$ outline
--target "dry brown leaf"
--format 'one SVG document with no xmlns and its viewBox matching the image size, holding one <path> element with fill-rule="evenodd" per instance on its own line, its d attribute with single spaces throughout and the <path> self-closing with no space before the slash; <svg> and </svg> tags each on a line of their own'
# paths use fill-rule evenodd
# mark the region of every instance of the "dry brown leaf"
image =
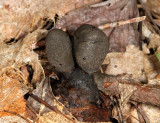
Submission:
<svg viewBox="0 0 160 123">
<path fill-rule="evenodd" d="M 160 114 L 160 110 L 159 107 L 154 106 L 145 104 L 142 105 L 142 106 L 145 112 L 152 123 L 156 123 L 160 122 L 160 116 L 159 118 Z M 153 112 L 154 112 L 154 113 L 153 114 Z"/>
<path fill-rule="evenodd" d="M 128 115 L 129 118 L 130 116 L 131 123 L 140 123 L 140 120 L 139 119 L 137 110 L 135 108 L 131 110 L 128 110 L 131 112 L 127 112 L 126 115 Z"/>
<path fill-rule="evenodd" d="M 22 66 L 26 64 L 27 64 L 31 65 L 34 70 L 34 72 L 32 82 L 40 82 L 43 77 L 44 79 L 44 74 L 43 69 L 38 58 L 38 56 L 33 50 L 33 46 L 36 42 L 42 38 L 44 38 L 47 32 L 46 30 L 37 30 L 29 34 L 22 40 L 17 42 L 12 45 L 8 45 L 3 42 L 0 42 L 1 46 L 0 47 L 0 58 L 2 62 L 1 61 L 0 67 L 2 68 L 9 67 L 13 66 L 14 68 L 18 69 Z"/>
<path fill-rule="evenodd" d="M 160 111 L 158 107 L 150 105 L 144 104 L 142 104 L 142 107 L 148 118 L 150 122 L 155 123 L 159 123 L 160 121 L 160 116 L 159 118 L 160 114 Z M 137 121 L 138 117 L 138 113 L 136 109 L 135 109 L 131 111 L 129 111 L 131 112 L 127 114 L 130 115 L 130 116 L 132 123 L 139 123 L 138 119 Z"/>
<path fill-rule="evenodd" d="M 154 48 L 155 49 L 159 47 L 160 45 L 159 41 L 160 39 L 160 35 L 156 33 L 152 25 L 148 22 L 143 22 L 142 30 L 143 38 L 145 38 L 149 39 L 149 43 L 147 47 L 150 48 Z"/>
<path fill-rule="evenodd" d="M 142 69 L 144 69 L 143 64 L 144 56 L 143 52 L 142 52 L 137 48 L 133 45 L 129 45 L 128 47 L 127 45 L 126 52 L 122 53 L 111 53 L 107 54 L 106 58 L 105 59 L 103 64 L 105 64 L 109 63 L 109 64 L 105 72 L 106 74 L 110 74 L 115 75 L 127 73 L 128 74 L 133 74 L 134 78 L 135 77 L 142 75 Z"/>
<path fill-rule="evenodd" d="M 0 34 L 0 39 L 1 41 L 10 40 L 10 38 L 14 38 L 18 39 L 23 36 L 37 28 L 42 26 L 43 19 L 44 17 L 48 17 L 54 20 L 55 13 L 56 15 L 57 13 L 60 17 L 63 15 L 67 12 L 75 9 L 79 7 L 83 6 L 87 4 L 90 4 L 102 1 L 100 0 L 80 0 L 76 1 L 72 0 L 55 0 L 57 1 L 49 0 L 37 0 L 33 2 L 33 1 L 13 0 L 9 0 L 5 1 L 2 1 L 0 4 L 0 20 L 1 24 L 0 26 L 0 30 L 2 30 Z"/>
<path fill-rule="evenodd" d="M 153 27 L 149 22 L 145 21 L 142 23 L 142 32 L 143 38 L 149 38 L 150 39 L 155 33 L 156 35 L 156 32 Z"/>
<path fill-rule="evenodd" d="M 159 47 L 160 45 L 160 35 L 158 34 L 154 34 L 150 39 L 150 41 L 148 47 L 149 48 L 154 48 L 155 49 Z"/>
<path fill-rule="evenodd" d="M 26 117 L 27 116 L 26 111 L 26 103 L 23 97 L 22 97 L 17 100 L 13 102 L 8 105 L 3 107 L 3 109 L 1 106 L 0 111 L 0 117 L 7 116 L 5 115 L 13 116 L 13 114 L 5 112 L 6 111 L 10 112 L 14 112 L 18 114 L 22 114 Z"/>
<path fill-rule="evenodd" d="M 25 120 L 24 120 L 17 115 L 23 115 L 21 116 L 27 117 L 26 110 L 26 103 L 23 97 L 28 91 L 25 85 L 26 84 L 27 84 L 26 80 L 22 73 L 20 71 L 13 68 L 7 68 L 2 70 L 0 74 L 0 118 L 0 122 L 7 121 L 7 122 L 11 121 L 15 121 L 19 120 L 25 122 Z"/>
<path fill-rule="evenodd" d="M 17 100 L 13 102 L 11 101 L 13 100 L 9 100 L 13 103 L 4 102 L 8 104 L 3 107 L 0 107 L 0 122 L 2 123 L 6 122 L 4 123 L 15 122 L 21 123 L 19 122 L 23 123 L 27 123 L 29 122 L 25 120 L 27 119 L 28 120 L 27 118 L 29 118 L 26 111 L 26 103 L 23 97 L 22 97 Z M 14 98 L 14 96 L 11 97 Z M 13 94 L 15 94 L 14 92 Z M 24 118 L 21 118 L 22 117 Z"/>
<path fill-rule="evenodd" d="M 153 16 L 159 19 L 160 19 L 160 6 L 159 8 L 160 4 L 160 1 L 158 0 L 148 0 L 144 1 L 147 8 L 151 13 Z"/>
<path fill-rule="evenodd" d="M 0 117 L 0 122 L 3 123 L 29 123 L 27 121 L 17 116 L 5 116 L 1 118 Z"/>
<path fill-rule="evenodd" d="M 120 115 L 123 115 L 123 121 L 126 121 L 127 123 L 127 119 L 130 118 L 131 118 L 132 121 L 135 121 L 130 123 L 138 123 L 140 122 L 137 122 L 138 116 L 139 115 L 135 115 L 137 114 L 136 110 L 131 110 L 132 107 L 131 104 L 128 103 L 124 106 L 120 108 L 122 109 L 117 109 L 117 107 L 114 107 L 112 111 L 112 114 L 113 118 L 118 119 L 119 119 Z M 134 117 L 130 116 L 134 114 L 135 114 Z"/>
<path fill-rule="evenodd" d="M 146 54 L 150 54 L 150 51 L 146 43 L 143 43 L 142 45 L 142 49 L 145 55 Z"/>
<path fill-rule="evenodd" d="M 126 84 L 119 84 L 118 88 L 120 93 L 120 99 L 118 100 L 119 102 L 120 109 L 124 119 L 124 122 L 127 118 L 131 117 L 131 116 L 127 114 L 131 114 L 129 113 L 134 111 L 131 111 L 131 105 L 128 103 L 130 98 L 133 93 L 137 88 L 135 86 Z M 113 114 L 113 117 L 117 118 L 120 117 L 116 115 L 118 114 Z M 114 112 L 116 111 L 114 110 L 118 110 L 114 108 L 113 111 Z"/>
<path fill-rule="evenodd" d="M 126 52 L 122 53 L 111 53 L 107 54 L 107 55 L 103 63 L 104 64 L 108 64 L 108 66 L 106 70 L 105 71 L 106 74 L 116 75 L 120 74 L 124 74 L 124 73 L 128 74 L 132 74 L 134 79 L 139 79 L 139 81 L 145 81 L 150 80 L 155 78 L 155 76 L 159 73 L 157 73 L 159 70 L 158 60 L 155 55 L 149 57 L 141 51 L 140 51 L 138 47 L 136 47 L 133 45 L 128 45 L 126 48 Z"/>
<path fill-rule="evenodd" d="M 39 119 L 38 123 L 54 123 L 52 122 L 57 123 L 67 123 L 72 122 L 67 119 L 63 117 L 61 117 L 63 116 L 54 112 L 47 112 L 49 113 L 45 113 L 43 116 L 39 117 Z M 75 123 L 77 123 L 76 121 Z"/>
<path fill-rule="evenodd" d="M 12 103 L 23 96 L 27 91 L 28 90 L 22 91 L 22 90 L 20 81 L 24 83 L 25 83 L 25 82 L 21 76 L 17 74 L 19 73 L 18 72 L 11 69 L 9 69 L 9 70 L 5 72 L 5 73 L 0 76 L 0 109 L 4 109 L 2 108 L 7 107 Z M 14 73 L 16 74 L 13 74 Z"/>
</svg>

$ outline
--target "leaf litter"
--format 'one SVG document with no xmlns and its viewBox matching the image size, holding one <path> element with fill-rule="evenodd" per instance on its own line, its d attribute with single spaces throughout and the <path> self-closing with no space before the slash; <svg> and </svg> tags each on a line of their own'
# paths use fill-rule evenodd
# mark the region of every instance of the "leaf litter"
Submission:
<svg viewBox="0 0 160 123">
<path fill-rule="evenodd" d="M 138 10 L 136 6 L 138 4 L 134 1 L 118 1 L 118 0 L 102 2 L 91 6 L 85 6 L 85 4 L 92 4 L 100 1 L 101 0 L 87 1 L 88 2 L 82 0 L 77 2 L 72 0 L 64 1 L 59 0 L 54 2 L 49 0 L 43 2 L 39 0 L 34 2 L 14 1 L 6 1 L 1 3 L 1 24 L 0 28 L 2 31 L 0 37 L 1 41 L 0 54 L 1 63 L 0 76 L 1 74 L 0 83 L 1 92 L 0 94 L 2 98 L 0 103 L 2 110 L 7 110 L 12 111 L 10 107 L 14 102 L 18 102 L 20 98 L 24 102 L 23 96 L 27 93 L 29 89 L 25 87 L 30 85 L 24 75 L 18 74 L 17 75 L 19 68 L 27 64 L 31 65 L 34 71 L 33 77 L 31 83 L 36 85 L 38 87 L 32 92 L 52 106 L 56 105 L 60 112 L 65 112 L 61 109 L 66 109 L 63 104 L 59 104 L 59 101 L 53 101 L 55 98 L 50 89 L 50 85 L 42 84 L 45 77 L 45 73 L 38 55 L 33 50 L 37 42 L 45 37 L 48 31 L 43 29 L 42 28 L 44 24 L 43 18 L 47 17 L 54 20 L 54 15 L 59 14 L 59 19 L 55 27 L 57 28 L 66 29 L 71 35 L 81 25 L 85 23 L 91 24 L 97 26 L 117 21 L 130 19 L 139 16 Z M 111 28 L 103 30 L 109 37 L 110 43 L 110 53 L 108 53 L 100 69 L 102 73 L 113 75 L 115 77 L 120 74 L 129 74 L 133 75 L 129 78 L 146 85 L 159 85 L 159 63 L 155 54 L 159 52 L 159 36 L 156 32 L 153 25 L 145 21 L 142 27 L 143 40 L 149 40 L 149 44 L 143 43 L 143 47 L 145 47 L 145 51 L 140 51 L 138 47 L 139 43 L 139 34 L 137 30 L 138 27 L 136 23 L 114 28 Z M 118 102 L 120 103 L 120 110 L 122 110 L 123 120 L 134 122 L 140 122 L 138 110 L 130 105 L 139 105 L 131 100 L 132 93 L 137 89 L 135 85 L 121 84 L 118 86 L 120 93 Z M 33 105 L 36 101 L 32 99 L 31 105 L 40 115 L 45 114 L 41 117 L 39 114 L 39 122 L 49 122 L 53 121 L 58 122 L 68 122 L 63 116 L 48 109 L 43 107 L 41 103 Z M 160 111 L 158 107 L 143 103 L 142 108 L 145 113 L 145 120 L 149 119 L 151 123 L 160 121 L 158 117 Z M 158 8 L 159 1 L 156 1 L 156 4 L 149 0 L 145 4 L 148 9 L 157 20 L 159 19 Z M 2 121 L 11 119 L 11 117 L 6 118 L 8 114 L 2 113 L 0 120 Z M 119 120 L 119 116 L 114 115 L 117 111 L 116 104 L 113 109 L 113 117 Z M 15 111 L 18 114 L 24 114 L 19 110 Z M 153 49 L 154 53 L 150 56 L 150 50 Z M 102 69 L 103 66 L 107 66 L 107 69 Z M 74 117 L 67 111 L 70 117 Z M 55 115 L 58 119 L 52 119 Z M 11 40 L 11 44 L 6 44 Z M 24 109 L 25 105 L 19 109 Z M 46 96 L 46 94 L 51 94 L 50 96 Z M 154 115 L 150 115 L 155 111 Z M 11 39 L 15 40 L 12 43 Z M 16 91 L 11 93 L 11 90 Z M 72 3 L 69 6 L 68 3 Z M 158 21 L 154 21 L 158 24 Z M 29 87 L 33 89 L 35 87 Z M 27 99 L 28 102 L 31 99 Z M 38 12 L 40 9 L 41 13 Z M 75 10 L 76 8 L 80 9 Z M 46 98 L 48 98 L 48 102 Z M 25 114 L 28 117 L 26 113 Z"/>
</svg>

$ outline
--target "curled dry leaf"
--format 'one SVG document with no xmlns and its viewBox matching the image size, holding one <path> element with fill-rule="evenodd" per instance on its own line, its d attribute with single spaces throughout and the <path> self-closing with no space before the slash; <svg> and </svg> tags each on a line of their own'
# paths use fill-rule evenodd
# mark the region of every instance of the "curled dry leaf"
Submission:
<svg viewBox="0 0 160 123">
<path fill-rule="evenodd" d="M 0 47 L 1 48 L 0 55 L 1 53 L 0 58 L 2 62 L 1 61 L 0 67 L 3 68 L 10 66 L 14 66 L 14 68 L 18 69 L 22 66 L 26 64 L 27 64 L 31 65 L 34 70 L 34 72 L 32 82 L 36 82 L 36 81 L 40 82 L 42 78 L 44 78 L 43 68 L 42 67 L 38 58 L 38 55 L 34 52 L 33 51 L 33 47 L 32 47 L 36 42 L 42 38 L 44 38 L 47 32 L 48 31 L 42 30 L 37 30 L 27 35 L 23 40 L 19 40 L 19 41 L 11 45 L 8 45 L 3 42 L 0 42 L 1 46 Z"/>
</svg>

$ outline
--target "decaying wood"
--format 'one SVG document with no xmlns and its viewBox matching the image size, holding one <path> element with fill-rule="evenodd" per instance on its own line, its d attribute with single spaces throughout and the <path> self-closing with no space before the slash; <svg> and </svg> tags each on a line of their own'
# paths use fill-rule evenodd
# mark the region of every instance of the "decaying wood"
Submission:
<svg viewBox="0 0 160 123">
<path fill-rule="evenodd" d="M 94 80 L 97 85 L 98 89 L 102 91 L 106 94 L 119 96 L 120 92 L 118 86 L 119 88 L 119 84 L 123 84 L 128 85 L 126 84 L 131 84 L 137 88 L 135 91 L 134 90 L 131 96 L 130 95 L 130 100 L 132 100 L 138 102 L 149 104 L 155 105 L 156 106 L 160 106 L 160 89 L 158 85 L 156 89 L 155 87 L 150 85 L 148 86 L 146 86 L 137 82 L 135 82 L 132 78 L 131 80 L 131 76 L 127 75 L 112 76 L 110 75 L 100 74 L 96 73 L 95 75 L 94 73 Z"/>
<path fill-rule="evenodd" d="M 155 106 L 160 106 L 160 89 L 153 88 L 143 87 L 138 87 L 137 89 L 132 95 L 130 99 L 135 101 L 144 103 L 148 104 L 157 105 Z"/>
</svg>

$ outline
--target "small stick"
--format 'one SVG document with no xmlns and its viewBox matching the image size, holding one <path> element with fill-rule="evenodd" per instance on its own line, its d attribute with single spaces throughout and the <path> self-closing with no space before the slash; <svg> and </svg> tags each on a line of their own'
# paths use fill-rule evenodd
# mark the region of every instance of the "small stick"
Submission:
<svg viewBox="0 0 160 123">
<path fill-rule="evenodd" d="M 146 18 L 146 16 L 141 16 L 143 17 L 139 17 L 133 18 L 129 20 L 116 22 L 110 23 L 103 25 L 98 26 L 99 29 L 104 29 L 114 27 L 116 27 L 128 24 L 139 22 L 144 21 Z"/>
<path fill-rule="evenodd" d="M 142 51 L 143 50 L 142 47 L 142 22 L 140 22 L 138 26 L 139 26 L 139 42 L 140 50 Z"/>
</svg>

